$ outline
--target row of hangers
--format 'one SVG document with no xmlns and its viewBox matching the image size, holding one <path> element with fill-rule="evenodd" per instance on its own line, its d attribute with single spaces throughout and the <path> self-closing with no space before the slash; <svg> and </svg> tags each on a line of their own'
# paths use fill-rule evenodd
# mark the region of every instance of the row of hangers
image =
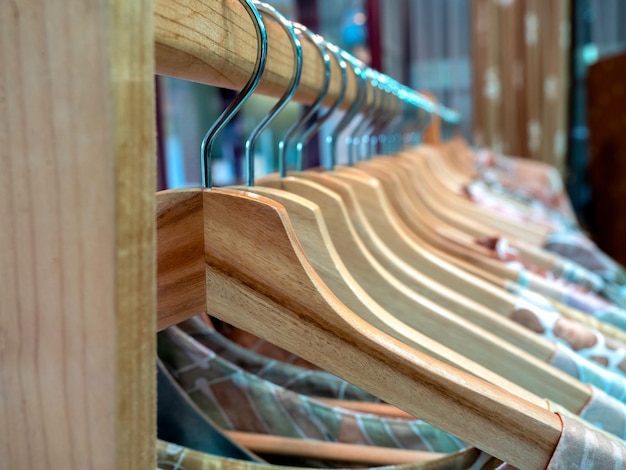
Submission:
<svg viewBox="0 0 626 470">
<path fill-rule="evenodd" d="M 448 197 L 449 189 L 458 187 L 468 173 L 452 154 L 425 146 L 410 150 L 431 118 L 453 128 L 459 116 L 368 68 L 300 25 L 293 25 L 267 5 L 245 1 L 244 5 L 255 23 L 259 43 L 255 71 L 243 90 L 208 131 L 202 145 L 203 189 L 166 190 L 157 194 L 159 329 L 165 328 L 203 311 L 270 341 L 335 374 L 409 413 L 438 427 L 521 469 L 546 468 L 561 435 L 562 423 L 548 407 L 546 398 L 577 414 L 590 399 L 590 388 L 548 364 L 556 346 L 505 319 L 518 301 L 501 288 L 504 279 L 512 279 L 516 274 L 469 252 L 464 235 L 487 236 L 497 232 L 528 241 L 515 246 L 541 262 L 544 258 L 530 245 L 548 234 L 543 227 L 500 220 L 467 203 Z M 279 22 L 288 37 L 296 60 L 290 87 L 246 141 L 247 186 L 211 188 L 211 151 L 217 135 L 243 105 L 261 80 L 269 48 L 262 15 Z M 302 65 L 301 41 L 312 41 L 324 63 L 324 82 L 317 100 L 278 144 L 279 173 L 254 180 L 253 157 L 256 139 L 290 100 L 298 87 Z M 358 82 L 357 96 L 327 140 L 331 164 L 325 169 L 287 171 L 286 156 L 294 140 L 300 163 L 303 145 L 342 104 L 342 96 L 307 128 L 325 100 L 333 61 L 339 66 L 343 91 L 350 73 Z M 343 146 L 339 136 L 351 125 L 352 129 Z M 339 155 L 350 164 L 336 166 Z"/>
</svg>

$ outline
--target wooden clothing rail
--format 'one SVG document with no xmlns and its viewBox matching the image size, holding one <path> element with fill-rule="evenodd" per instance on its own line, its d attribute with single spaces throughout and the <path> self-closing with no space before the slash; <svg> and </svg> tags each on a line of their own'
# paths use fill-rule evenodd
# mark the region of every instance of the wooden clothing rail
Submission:
<svg viewBox="0 0 626 470">
<path fill-rule="evenodd" d="M 251 73 L 257 42 L 247 14 L 236 0 L 92 0 L 83 2 L 60 0 L 0 1 L 0 221 L 0 436 L 3 468 L 155 469 L 155 365 L 156 297 L 154 196 L 156 187 L 154 74 L 159 73 L 224 87 L 240 88 Z M 268 69 L 257 92 L 275 96 L 283 91 L 291 74 L 291 52 L 279 26 L 267 21 L 270 49 Z M 322 81 L 322 63 L 309 41 L 303 41 L 305 64 L 296 100 L 311 104 Z M 345 107 L 355 99 L 355 81 L 351 73 Z M 326 103 L 333 103 L 339 91 L 339 81 L 334 79 Z"/>
</svg>

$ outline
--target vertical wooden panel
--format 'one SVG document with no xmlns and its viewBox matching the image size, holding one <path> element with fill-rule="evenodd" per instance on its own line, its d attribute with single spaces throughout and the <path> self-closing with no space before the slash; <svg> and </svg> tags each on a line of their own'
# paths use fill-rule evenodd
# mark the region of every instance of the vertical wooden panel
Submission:
<svg viewBox="0 0 626 470">
<path fill-rule="evenodd" d="M 152 11 L 151 0 L 94 0 L 82 2 L 38 0 L 0 1 L 0 221 L 0 436 L 0 450 L 3 468 L 35 469 L 154 468 L 154 339 L 155 323 L 154 224 L 153 205 L 155 188 Z"/>
</svg>

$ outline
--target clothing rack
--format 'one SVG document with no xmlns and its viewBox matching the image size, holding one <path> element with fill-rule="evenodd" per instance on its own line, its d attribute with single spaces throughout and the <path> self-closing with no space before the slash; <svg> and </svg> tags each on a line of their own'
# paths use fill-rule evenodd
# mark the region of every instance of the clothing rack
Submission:
<svg viewBox="0 0 626 470">
<path fill-rule="evenodd" d="M 155 389 L 156 277 L 155 258 L 155 115 L 154 74 L 164 74 L 228 88 L 240 88 L 251 74 L 257 43 L 247 14 L 237 0 L 97 0 L 85 2 L 26 0 L 0 3 L 0 141 L 2 198 L 0 204 L 3 226 L 0 237 L 0 436 L 3 468 L 68 468 L 155 469 Z M 287 85 L 292 68 L 288 42 L 278 26 L 267 21 L 270 50 L 268 70 L 256 92 L 277 97 Z M 312 46 L 305 40 L 303 80 L 294 99 L 311 104 L 321 83 L 322 65 Z M 351 73 L 344 106 L 354 102 L 356 85 Z M 338 97 L 339 80 L 333 80 L 326 102 L 331 103 Z"/>
</svg>

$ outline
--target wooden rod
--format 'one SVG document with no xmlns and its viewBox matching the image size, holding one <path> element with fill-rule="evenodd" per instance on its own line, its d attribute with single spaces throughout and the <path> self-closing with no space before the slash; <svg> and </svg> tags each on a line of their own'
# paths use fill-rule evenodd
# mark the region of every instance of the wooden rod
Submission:
<svg viewBox="0 0 626 470">
<path fill-rule="evenodd" d="M 154 13 L 155 25 L 155 49 L 156 73 L 219 87 L 238 90 L 243 87 L 251 75 L 256 58 L 258 43 L 251 19 L 238 0 L 156 0 Z M 272 19 L 266 19 L 269 52 L 266 70 L 256 93 L 277 97 L 281 96 L 287 87 L 293 72 L 294 58 L 287 35 Z M 303 39 L 303 66 L 301 82 L 293 100 L 310 105 L 317 98 L 323 84 L 324 68 L 319 52 L 307 39 Z M 335 102 L 340 92 L 341 76 L 337 62 L 333 58 L 330 89 L 324 104 L 328 106 Z M 356 98 L 356 81 L 353 73 L 349 72 L 347 92 L 342 107 L 347 108 Z"/>
<path fill-rule="evenodd" d="M 385 465 L 425 462 L 442 457 L 446 454 L 393 448 L 369 446 L 283 437 L 271 435 L 232 431 L 224 431 L 225 435 L 237 443 L 253 452 L 261 454 L 278 455 L 336 461 L 341 462 L 350 462 L 376 466 Z"/>
<path fill-rule="evenodd" d="M 412 420 L 417 418 L 410 414 L 392 405 L 385 403 L 380 403 L 346 400 L 312 397 L 316 401 L 323 403 L 329 406 L 343 408 L 348 410 L 371 414 L 387 417 L 401 419 L 407 419 Z"/>
</svg>

